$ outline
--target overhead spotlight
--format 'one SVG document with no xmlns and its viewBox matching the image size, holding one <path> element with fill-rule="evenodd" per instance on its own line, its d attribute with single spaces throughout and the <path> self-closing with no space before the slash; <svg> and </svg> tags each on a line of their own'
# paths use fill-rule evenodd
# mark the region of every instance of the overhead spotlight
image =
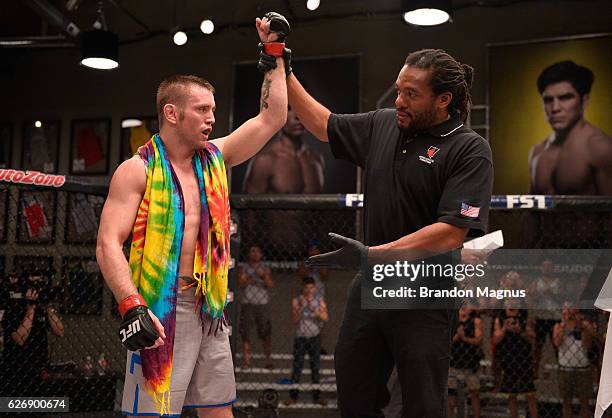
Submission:
<svg viewBox="0 0 612 418">
<path fill-rule="evenodd" d="M 95 29 L 83 33 L 81 41 L 82 43 L 82 55 L 81 64 L 87 67 L 95 69 L 108 70 L 114 69 L 119 66 L 118 57 L 118 38 L 116 34 L 105 30 L 99 30 Z"/>
<path fill-rule="evenodd" d="M 82 33 L 81 42 L 82 54 L 81 65 L 94 69 L 109 70 L 119 67 L 118 56 L 118 48 L 119 44 L 117 35 L 109 31 L 107 27 L 103 7 L 103 2 L 99 1 L 97 10 L 98 16 L 93 25 L 93 29 Z"/>
<path fill-rule="evenodd" d="M 432 26 L 442 24 L 447 22 L 451 19 L 452 9 L 451 0 L 402 0 L 402 11 L 404 21 L 410 24 L 422 26 Z"/>
<path fill-rule="evenodd" d="M 41 128 L 42 126 L 42 122 L 40 120 L 36 120 L 38 121 L 35 121 L 34 126 L 37 128 Z"/>
<path fill-rule="evenodd" d="M 182 31 L 178 31 L 174 34 L 173 39 L 174 43 L 178 46 L 181 46 L 186 44 L 188 39 L 186 33 Z"/>
<path fill-rule="evenodd" d="M 214 29 L 214 24 L 211 19 L 206 19 L 201 22 L 200 27 L 200 28 L 203 33 L 208 35 L 213 33 Z"/>
<path fill-rule="evenodd" d="M 313 11 L 317 9 L 320 5 L 320 0 L 307 0 L 306 5 L 307 9 L 311 11 Z"/>
</svg>

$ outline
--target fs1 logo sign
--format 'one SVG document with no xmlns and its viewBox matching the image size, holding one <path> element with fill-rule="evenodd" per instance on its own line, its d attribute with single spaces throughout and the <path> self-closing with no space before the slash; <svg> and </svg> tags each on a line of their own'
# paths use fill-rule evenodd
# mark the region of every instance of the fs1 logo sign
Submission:
<svg viewBox="0 0 612 418">
<path fill-rule="evenodd" d="M 530 208 L 545 209 L 551 206 L 547 200 L 545 195 L 506 195 L 506 208 Z"/>
<path fill-rule="evenodd" d="M 345 196 L 344 203 L 346 207 L 363 207 L 363 194 L 346 194 Z"/>
</svg>

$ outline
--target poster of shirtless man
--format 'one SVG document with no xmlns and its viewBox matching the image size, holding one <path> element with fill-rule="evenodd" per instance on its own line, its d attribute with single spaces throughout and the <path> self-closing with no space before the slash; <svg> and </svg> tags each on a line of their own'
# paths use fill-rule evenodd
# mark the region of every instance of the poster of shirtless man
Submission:
<svg viewBox="0 0 612 418">
<path fill-rule="evenodd" d="M 322 154 L 306 144 L 304 140 L 305 130 L 294 111 L 289 108 L 286 124 L 273 140 L 249 162 L 242 189 L 244 193 L 250 194 L 265 193 L 283 194 L 287 193 L 294 194 L 313 194 L 324 193 L 324 173 L 325 161 Z"/>
<path fill-rule="evenodd" d="M 231 169 L 231 194 L 267 195 L 342 194 L 357 192 L 357 171 L 354 165 L 334 158 L 328 145 L 319 141 L 307 131 L 290 107 L 286 123 L 259 153 L 248 161 Z M 348 217 L 341 221 L 334 214 L 300 210 L 276 209 L 244 210 L 241 217 L 242 239 L 241 250 L 255 244 L 262 248 L 267 261 L 274 262 L 302 260 L 306 255 L 309 242 L 314 239 L 327 242 L 327 232 L 348 226 L 355 227 Z M 292 67 L 308 91 L 338 113 L 355 113 L 360 111 L 359 56 L 345 56 L 329 58 L 292 59 Z M 255 113 L 259 107 L 259 96 L 261 77 L 255 69 L 255 63 L 240 63 L 235 65 L 234 100 L 232 108 L 232 126 L 238 126 Z M 321 77 L 321 70 L 325 68 L 325 77 Z"/>
<path fill-rule="evenodd" d="M 589 103 L 590 93 L 596 77 L 590 69 L 571 60 L 563 60 L 547 66 L 538 76 L 536 85 L 540 96 L 546 122 L 551 128 L 550 134 L 531 148 L 528 156 L 529 174 L 529 193 L 545 195 L 579 195 L 612 196 L 612 136 L 585 119 L 585 111 Z M 604 246 L 610 241 L 611 215 L 604 213 L 583 213 L 571 211 L 550 214 L 530 213 L 523 217 L 523 234 L 526 244 L 539 247 L 589 248 L 598 245 Z"/>
<path fill-rule="evenodd" d="M 356 193 L 356 174 L 354 165 L 334 159 L 328 146 L 314 138 L 303 126 L 293 111 L 289 109 L 286 124 L 268 144 L 254 157 L 245 163 L 233 168 L 231 175 L 231 193 L 256 194 L 285 194 Z M 339 113 L 355 113 L 359 111 L 359 56 L 346 56 L 344 57 L 304 59 L 293 59 L 292 66 L 304 86 L 313 94 L 319 94 L 325 104 Z M 234 102 L 232 108 L 232 125 L 237 126 L 257 112 L 259 105 L 260 74 L 255 70 L 255 63 L 240 63 L 235 65 Z M 321 77 L 321 68 L 326 69 L 326 77 Z"/>
<path fill-rule="evenodd" d="M 565 60 L 551 65 L 543 70 L 537 80 L 537 86 L 542 102 L 545 117 L 552 130 L 549 136 L 532 147 L 529 154 L 530 185 L 528 193 L 535 194 L 558 195 L 612 195 L 612 137 L 585 119 L 585 110 L 589 103 L 589 96 L 595 77 L 591 70 L 570 60 Z"/>
</svg>

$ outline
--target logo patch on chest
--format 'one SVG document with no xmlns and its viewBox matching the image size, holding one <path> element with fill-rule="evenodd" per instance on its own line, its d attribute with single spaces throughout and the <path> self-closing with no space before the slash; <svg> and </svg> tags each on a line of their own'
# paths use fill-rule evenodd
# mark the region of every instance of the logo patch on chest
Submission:
<svg viewBox="0 0 612 418">
<path fill-rule="evenodd" d="M 433 158 L 440 150 L 440 149 L 434 146 L 430 146 L 427 150 L 426 152 L 427 156 L 419 156 L 419 160 L 426 163 L 431 164 L 434 162 Z"/>
</svg>

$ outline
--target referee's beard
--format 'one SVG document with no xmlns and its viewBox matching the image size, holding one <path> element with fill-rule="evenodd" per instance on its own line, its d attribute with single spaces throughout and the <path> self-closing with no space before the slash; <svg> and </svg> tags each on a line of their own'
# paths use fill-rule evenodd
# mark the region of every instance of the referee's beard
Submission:
<svg viewBox="0 0 612 418">
<path fill-rule="evenodd" d="M 436 124 L 437 114 L 433 101 L 424 109 L 419 111 L 396 108 L 396 110 L 410 116 L 408 121 L 397 122 L 398 128 L 405 131 L 412 132 L 422 131 L 430 128 Z"/>
</svg>

